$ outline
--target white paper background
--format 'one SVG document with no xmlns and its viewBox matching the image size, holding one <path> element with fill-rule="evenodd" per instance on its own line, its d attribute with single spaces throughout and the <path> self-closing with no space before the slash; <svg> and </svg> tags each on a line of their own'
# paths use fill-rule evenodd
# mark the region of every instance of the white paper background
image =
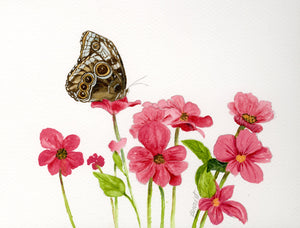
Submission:
<svg viewBox="0 0 300 228">
<path fill-rule="evenodd" d="M 1 60 L 1 123 L 0 196 L 0 227 L 50 227 L 71 227 L 65 210 L 58 177 L 49 175 L 46 167 L 39 167 L 37 159 L 42 149 L 39 142 L 39 134 L 42 129 L 48 127 L 56 128 L 65 135 L 76 133 L 82 138 L 78 150 L 83 152 L 85 160 L 93 153 L 101 153 L 106 159 L 105 172 L 112 172 L 111 153 L 106 145 L 114 138 L 111 117 L 105 111 L 92 109 L 88 104 L 78 103 L 68 96 L 64 88 L 66 76 L 76 62 L 80 51 L 79 39 L 85 30 L 92 30 L 112 40 L 116 45 L 123 59 L 129 84 L 142 77 L 148 76 L 142 81 L 150 86 L 132 86 L 128 95 L 129 100 L 156 101 L 162 98 L 167 99 L 176 94 L 182 94 L 186 100 L 198 103 L 203 115 L 211 115 L 215 121 L 213 127 L 204 129 L 207 137 L 203 140 L 198 133 L 181 133 L 181 139 L 193 138 L 203 141 L 211 150 L 218 136 L 222 134 L 235 133 L 237 127 L 228 111 L 227 105 L 238 91 L 251 92 L 261 99 L 272 101 L 275 112 L 274 120 L 264 125 L 264 130 L 258 137 L 273 153 L 272 163 L 262 165 L 265 180 L 258 185 L 245 182 L 239 177 L 230 177 L 226 184 L 236 184 L 232 199 L 241 202 L 247 208 L 249 220 L 245 225 L 226 215 L 221 227 L 299 227 L 299 135 L 299 109 L 300 11 L 300 2 L 296 0 L 263 0 L 155 1 L 91 1 L 11 1 L 1 0 L 0 5 L 1 36 L 0 40 Z M 64 179 L 67 194 L 76 225 L 80 228 L 113 227 L 109 200 L 104 196 L 92 174 L 92 169 L 85 164 Z M 178 187 L 177 195 L 176 228 L 191 227 L 193 217 L 189 214 L 193 206 L 194 174 L 200 163 L 190 151 L 188 155 L 189 169 L 184 172 L 182 186 Z M 118 119 L 121 136 L 129 138 L 126 151 L 139 143 L 132 139 L 128 131 L 132 123 L 132 115 L 142 108 L 134 107 L 119 114 Z M 147 186 L 139 184 L 132 173 L 131 179 L 144 228 L 146 223 L 146 196 Z M 137 227 L 134 213 L 128 201 L 123 198 L 119 200 L 120 210 L 120 228 Z M 153 227 L 159 227 L 160 199 L 158 188 L 153 189 Z M 169 226 L 171 187 L 167 187 L 165 191 L 167 200 L 166 217 L 166 227 Z M 207 220 L 206 227 L 215 227 Z"/>
</svg>

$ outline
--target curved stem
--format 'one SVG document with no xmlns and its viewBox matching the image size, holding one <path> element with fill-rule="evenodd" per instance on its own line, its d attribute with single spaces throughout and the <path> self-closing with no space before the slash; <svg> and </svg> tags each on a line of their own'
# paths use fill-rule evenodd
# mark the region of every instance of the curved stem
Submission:
<svg viewBox="0 0 300 228">
<path fill-rule="evenodd" d="M 152 183 L 153 181 L 151 177 L 148 183 L 148 190 L 147 205 L 147 228 L 151 228 L 151 207 L 152 191 Z"/>
<path fill-rule="evenodd" d="M 72 216 L 70 208 L 68 202 L 65 192 L 65 191 L 62 178 L 61 169 L 59 172 L 59 176 L 61 187 L 64 200 L 66 209 L 67 212 L 71 223 L 73 228 L 75 228 L 76 227 L 73 220 L 73 216 Z"/>
<path fill-rule="evenodd" d="M 200 210 L 198 209 L 195 216 L 192 226 L 192 228 L 196 228 L 197 222 L 200 214 Z"/>
<path fill-rule="evenodd" d="M 161 195 L 161 221 L 160 228 L 164 228 L 164 224 L 165 208 L 165 200 L 164 191 L 162 187 L 160 185 L 159 188 Z"/>
<path fill-rule="evenodd" d="M 207 217 L 207 212 L 206 210 L 202 217 L 200 224 L 200 228 L 203 228 Z"/>
<path fill-rule="evenodd" d="M 133 200 L 129 197 L 131 196 L 129 196 L 125 193 L 124 195 L 130 202 L 135 210 L 136 214 L 137 214 L 136 208 L 134 207 L 133 202 Z M 137 218 L 139 225 L 139 227 L 141 227 L 140 220 L 138 216 Z"/>
<path fill-rule="evenodd" d="M 129 190 L 132 201 L 132 206 L 133 206 L 136 213 L 137 219 L 139 223 L 139 227 L 141 227 L 140 224 L 140 219 L 138 211 L 135 200 L 133 195 L 132 190 L 131 184 L 129 178 L 128 170 L 125 157 L 124 151 L 125 150 L 121 149 L 121 156 L 124 172 Z M 120 135 L 118 128 L 116 117 L 116 115 L 114 114 L 112 115 L 113 119 L 113 124 L 114 130 L 116 137 L 116 138 L 119 142 L 121 138 Z"/>
</svg>

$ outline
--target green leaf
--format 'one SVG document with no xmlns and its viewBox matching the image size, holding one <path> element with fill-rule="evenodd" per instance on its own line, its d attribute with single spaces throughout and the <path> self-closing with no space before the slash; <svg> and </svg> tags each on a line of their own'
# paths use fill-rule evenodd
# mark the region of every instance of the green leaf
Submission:
<svg viewBox="0 0 300 228">
<path fill-rule="evenodd" d="M 204 144 L 199 141 L 195 140 L 183 140 L 182 143 L 187 147 L 202 161 L 204 165 L 208 160 L 212 158 L 212 157 L 208 148 L 203 145 Z"/>
<path fill-rule="evenodd" d="M 107 174 L 95 172 L 93 172 L 94 176 L 99 180 L 100 186 L 106 196 L 112 197 L 116 197 L 123 196 L 125 193 L 125 185 L 123 181 L 120 178 Z"/>
<path fill-rule="evenodd" d="M 120 170 L 123 174 L 124 173 L 123 169 L 122 162 L 120 155 L 115 151 L 113 154 L 113 159 L 116 165 Z"/>
<path fill-rule="evenodd" d="M 207 164 L 202 164 L 204 165 L 200 166 L 196 172 L 195 176 L 195 180 L 199 194 L 202 198 L 210 198 L 215 194 L 216 190 L 215 181 L 213 175 L 212 176 L 211 172 L 207 172 Z"/>
<path fill-rule="evenodd" d="M 224 172 L 226 171 L 226 167 L 228 163 L 221 162 L 214 158 L 213 158 L 209 160 L 207 164 L 207 170 L 208 172 L 212 170 L 215 170 L 220 172 Z"/>
</svg>

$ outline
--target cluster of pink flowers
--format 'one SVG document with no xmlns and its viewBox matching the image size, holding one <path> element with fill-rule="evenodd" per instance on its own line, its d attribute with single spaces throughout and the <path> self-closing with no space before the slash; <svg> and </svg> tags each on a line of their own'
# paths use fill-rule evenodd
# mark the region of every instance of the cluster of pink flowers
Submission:
<svg viewBox="0 0 300 228">
<path fill-rule="evenodd" d="M 133 124 L 129 130 L 132 136 L 138 139 L 142 146 L 136 146 L 130 149 L 127 155 L 129 161 L 129 170 L 135 174 L 139 182 L 145 184 L 151 179 L 159 186 L 164 187 L 168 184 L 176 187 L 182 183 L 182 173 L 188 168 L 188 164 L 185 160 L 187 152 L 184 146 L 175 144 L 174 146 L 168 147 L 171 135 L 169 127 L 187 131 L 198 131 L 204 138 L 205 134 L 201 128 L 212 126 L 213 120 L 209 115 L 202 117 L 198 106 L 191 102 L 186 102 L 182 96 L 176 95 L 167 100 L 161 100 L 156 103 L 144 102 L 142 111 L 133 115 Z M 238 92 L 234 98 L 234 102 L 229 102 L 228 107 L 234 116 L 234 121 L 240 126 L 236 135 L 220 135 L 213 148 L 213 153 L 219 162 L 227 163 L 226 170 L 236 176 L 240 174 L 243 179 L 251 183 L 260 183 L 263 179 L 263 170 L 256 164 L 270 162 L 272 155 L 269 149 L 263 146 L 256 134 L 264 130 L 259 123 L 267 122 L 275 117 L 270 102 L 266 101 L 259 101 L 253 94 Z M 40 140 L 42 147 L 47 149 L 40 153 L 38 160 L 41 166 L 47 165 L 51 176 L 59 172 L 65 176 L 70 175 L 73 170 L 84 163 L 83 153 L 73 151 L 79 146 L 80 140 L 77 135 L 70 135 L 64 138 L 62 134 L 53 128 L 45 128 L 40 135 Z M 244 224 L 247 220 L 247 213 L 245 207 L 238 202 L 229 200 L 232 196 L 234 187 L 233 185 L 220 188 L 216 181 L 216 192 L 212 197 L 199 199 L 199 210 L 207 211 L 210 221 L 216 225 L 223 221 L 223 212 L 230 216 L 236 217 Z M 106 100 L 91 103 L 91 108 L 102 108 L 114 116 L 124 109 L 141 104 L 141 101 L 128 102 L 127 97 L 113 102 Z M 105 163 L 105 159 L 100 155 L 94 154 L 87 159 L 87 165 L 92 165 L 92 169 L 101 169 Z M 108 146 L 111 151 L 118 155 L 127 142 L 126 137 L 116 141 L 112 140 Z"/>
</svg>

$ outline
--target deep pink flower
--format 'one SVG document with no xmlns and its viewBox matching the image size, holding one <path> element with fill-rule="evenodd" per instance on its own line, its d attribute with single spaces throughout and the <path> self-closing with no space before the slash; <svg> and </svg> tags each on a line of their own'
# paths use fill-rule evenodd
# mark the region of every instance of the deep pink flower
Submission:
<svg viewBox="0 0 300 228">
<path fill-rule="evenodd" d="M 117 142 L 113 140 L 110 142 L 108 146 L 112 152 L 117 151 L 119 154 L 121 150 L 126 144 L 127 143 L 127 139 L 125 138 L 121 138 L 120 141 Z"/>
<path fill-rule="evenodd" d="M 112 115 L 116 114 L 125 109 L 128 107 L 132 107 L 142 103 L 141 102 L 140 100 L 137 100 L 133 102 L 128 102 L 127 97 L 122 98 L 122 99 L 114 101 L 110 101 L 106 99 L 104 99 L 101 101 L 96 101 L 91 103 L 91 107 L 94 108 L 102 108 L 108 112 Z"/>
<path fill-rule="evenodd" d="M 158 106 L 166 111 L 166 119 L 171 126 L 176 128 L 179 127 L 184 131 L 193 131 L 197 130 L 204 138 L 204 132 L 200 128 L 204 127 L 208 127 L 212 126 L 213 122 L 211 116 L 200 117 L 200 110 L 197 105 L 191 102 L 185 102 L 183 97 L 179 95 L 174 96 L 172 98 L 164 102 L 163 100 L 159 101 Z"/>
<path fill-rule="evenodd" d="M 243 179 L 252 183 L 260 183 L 263 179 L 263 173 L 260 167 L 255 163 L 265 163 L 270 162 L 272 155 L 268 148 L 262 146 L 255 133 L 251 133 L 248 129 L 241 131 L 236 139 L 234 135 L 224 135 L 219 137 L 214 147 L 214 154 L 217 160 L 224 162 L 228 162 L 226 170 L 230 172 L 234 175 L 240 173 Z"/>
<path fill-rule="evenodd" d="M 168 128 L 161 123 L 156 121 L 157 122 L 152 122 L 146 125 L 140 129 L 138 136 L 139 141 L 145 146 L 143 147 L 140 146 L 132 148 L 129 152 L 127 157 L 130 161 L 129 165 L 130 171 L 135 172 L 138 180 L 142 183 L 147 183 L 151 177 L 155 183 L 163 187 L 169 183 L 172 185 L 179 185 L 181 182 L 181 174 L 188 166 L 187 162 L 183 161 L 186 156 L 186 149 L 180 145 L 171 147 L 167 149 L 166 148 L 170 139 L 170 132 Z"/>
<path fill-rule="evenodd" d="M 103 167 L 105 163 L 104 158 L 100 155 L 98 156 L 95 152 L 93 155 L 89 157 L 87 161 L 87 165 L 88 165 L 92 164 L 92 168 L 95 170 L 99 168 L 97 166 Z"/>
<path fill-rule="evenodd" d="M 130 130 L 130 132 L 135 139 L 136 137 L 137 139 L 139 130 L 144 126 L 150 123 L 151 122 L 159 122 L 163 123 L 165 118 L 165 111 L 158 108 L 150 105 L 151 106 L 144 107 L 142 111 L 138 113 L 134 114 L 133 119 L 134 124 L 132 126 Z"/>
<path fill-rule="evenodd" d="M 236 217 L 237 218 L 244 224 L 246 223 L 247 219 L 247 212 L 245 208 L 241 203 L 235 201 L 227 200 L 232 197 L 234 186 L 232 185 L 224 187 L 220 190 L 219 186 L 216 183 L 216 192 L 214 196 L 210 198 L 201 198 L 199 201 L 199 210 L 207 211 L 207 213 L 209 217 L 211 222 L 215 225 L 216 225 L 220 224 L 223 220 L 223 212 L 232 217 Z"/>
<path fill-rule="evenodd" d="M 41 152 L 38 159 L 40 166 L 48 165 L 48 169 L 51 175 L 55 175 L 61 170 L 62 175 L 66 176 L 71 174 L 72 170 L 84 163 L 83 156 L 82 152 L 73 152 L 78 146 L 80 142 L 80 138 L 76 135 L 70 135 L 65 138 L 64 139 L 62 134 L 56 130 L 51 128 L 47 128 L 42 130 L 40 134 L 41 147 L 48 149 Z"/>
<path fill-rule="evenodd" d="M 267 101 L 258 101 L 257 97 L 256 97 L 251 93 L 246 93 L 238 92 L 234 98 L 234 102 L 230 102 L 227 107 L 230 109 L 230 113 L 234 115 L 234 119 L 237 124 L 242 125 L 248 128 L 252 131 L 257 133 L 263 130 L 263 127 L 259 123 L 267 122 L 274 118 L 274 111 L 273 113 L 271 102 Z"/>
</svg>

